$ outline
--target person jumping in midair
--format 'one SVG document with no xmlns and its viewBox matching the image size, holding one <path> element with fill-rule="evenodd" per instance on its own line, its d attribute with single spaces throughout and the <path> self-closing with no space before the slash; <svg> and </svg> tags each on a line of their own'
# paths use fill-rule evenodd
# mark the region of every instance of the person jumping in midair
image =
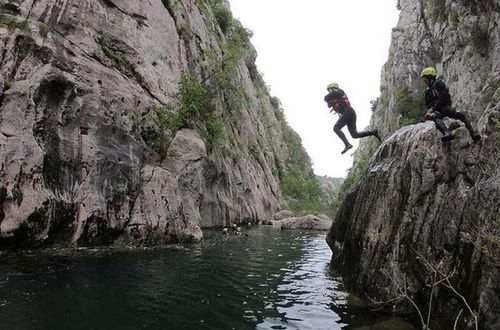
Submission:
<svg viewBox="0 0 500 330">
<path fill-rule="evenodd" d="M 425 119 L 434 121 L 436 127 L 443 135 L 441 139 L 444 142 L 453 140 L 454 138 L 450 131 L 443 121 L 444 118 L 447 117 L 459 120 L 463 122 L 468 130 L 471 137 L 474 141 L 479 141 L 482 137 L 476 133 L 466 116 L 461 112 L 456 111 L 456 109 L 452 107 L 452 101 L 447 86 L 443 81 L 436 79 L 437 75 L 436 69 L 432 67 L 426 67 L 421 73 L 421 77 L 427 86 L 428 87 L 425 94 L 425 102 L 426 110 Z"/>
<path fill-rule="evenodd" d="M 368 136 L 375 136 L 380 142 L 382 141 L 377 130 L 358 132 L 356 126 L 356 114 L 354 110 L 351 106 L 348 98 L 344 91 L 340 89 L 338 83 L 332 83 L 327 86 L 328 95 L 326 95 L 324 99 L 327 103 L 329 108 L 333 108 L 330 112 L 334 111 L 341 116 L 334 126 L 334 131 L 345 144 L 345 148 L 341 153 L 343 154 L 353 147 L 348 141 L 341 129 L 347 125 L 349 131 L 352 138 L 356 139 Z"/>
</svg>

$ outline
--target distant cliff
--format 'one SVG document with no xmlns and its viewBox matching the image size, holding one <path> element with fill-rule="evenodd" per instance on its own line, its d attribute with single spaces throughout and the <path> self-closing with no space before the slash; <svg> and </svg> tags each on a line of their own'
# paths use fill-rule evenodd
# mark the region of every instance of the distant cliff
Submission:
<svg viewBox="0 0 500 330">
<path fill-rule="evenodd" d="M 227 2 L 218 0 L 155 0 L 151 1 L 113 0 L 0 0 L 0 244 L 0 248 L 53 245 L 154 245 L 201 239 L 203 227 L 221 226 L 233 222 L 257 222 L 271 217 L 282 205 L 280 183 L 291 175 L 289 164 L 300 140 L 287 125 L 279 101 L 271 97 L 255 65 L 256 53 L 249 40 L 251 33 L 233 19 Z M 309 162 L 305 162 L 302 169 L 309 177 L 312 172 Z"/>
<path fill-rule="evenodd" d="M 355 165 L 346 181 L 350 184 L 328 236 L 328 242 L 333 251 L 333 264 L 344 273 L 346 282 L 353 290 L 365 293 L 371 303 L 379 308 L 416 313 L 415 305 L 421 311 L 423 324 L 427 324 L 428 309 L 431 305 L 431 329 L 451 329 L 456 321 L 457 329 L 474 329 L 477 318 L 480 329 L 500 329 L 498 309 L 500 305 L 500 44 L 500 4 L 494 0 L 467 1 L 399 0 L 398 5 L 401 11 L 399 21 L 393 32 L 389 58 L 383 69 L 381 91 L 371 123 L 380 128 L 386 140 L 380 147 L 367 140 L 356 154 Z M 455 105 L 472 119 L 484 139 L 475 145 L 461 122 L 447 121 L 457 139 L 444 145 L 432 122 L 419 123 L 422 118 L 424 85 L 420 80 L 420 71 L 426 66 L 435 66 L 449 86 Z"/>
</svg>

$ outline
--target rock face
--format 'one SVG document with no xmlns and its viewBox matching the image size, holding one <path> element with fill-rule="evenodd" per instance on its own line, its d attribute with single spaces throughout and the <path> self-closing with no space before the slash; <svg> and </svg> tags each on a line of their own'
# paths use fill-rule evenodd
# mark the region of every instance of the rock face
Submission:
<svg viewBox="0 0 500 330">
<path fill-rule="evenodd" d="M 407 311 L 415 311 L 409 299 L 416 303 L 426 318 L 428 307 L 432 303 L 431 328 L 457 323 L 460 329 L 474 329 L 474 319 L 463 299 L 478 316 L 479 329 L 499 329 L 500 283 L 500 118 L 500 6 L 498 1 L 421 1 L 399 0 L 401 15 L 393 36 L 389 59 L 382 72 L 382 93 L 371 124 L 379 127 L 387 138 L 371 159 L 363 176 L 347 195 L 330 230 L 327 240 L 333 251 L 333 264 L 344 273 L 347 284 L 355 291 L 365 293 L 380 305 Z M 435 64 L 449 86 L 456 105 L 470 117 L 483 137 L 482 142 L 474 145 L 462 123 L 450 121 L 446 123 L 459 128 L 454 131 L 456 139 L 443 145 L 432 121 L 399 128 L 418 118 L 421 111 L 423 86 L 418 80 L 421 68 Z M 432 294 L 430 285 L 448 277 L 449 282 L 443 281 Z"/>
<path fill-rule="evenodd" d="M 226 3 L 221 1 L 45 0 L 0 0 L 0 248 L 47 245 L 152 245 L 201 239 L 203 227 L 219 226 L 232 222 L 257 222 L 271 217 L 280 207 L 279 172 L 285 170 L 288 153 L 282 130 L 286 125 L 278 102 L 270 97 L 255 66 L 255 51 L 248 41 L 248 33 L 232 19 Z"/>
</svg>

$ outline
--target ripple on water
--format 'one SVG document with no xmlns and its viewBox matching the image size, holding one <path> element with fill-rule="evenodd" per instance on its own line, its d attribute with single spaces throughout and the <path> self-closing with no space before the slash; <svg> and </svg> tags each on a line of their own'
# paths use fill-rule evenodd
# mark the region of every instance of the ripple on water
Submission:
<svg viewBox="0 0 500 330">
<path fill-rule="evenodd" d="M 0 319 L 6 328 L 72 329 L 161 329 L 339 329 L 346 328 L 354 316 L 346 307 L 347 294 L 340 289 L 340 280 L 327 270 L 331 254 L 323 234 L 288 232 L 265 227 L 247 231 L 248 237 L 222 236 L 218 233 L 208 233 L 208 238 L 200 244 L 189 247 L 183 246 L 134 252 L 93 249 L 74 251 L 39 252 L 2 256 L 0 267 Z"/>
</svg>

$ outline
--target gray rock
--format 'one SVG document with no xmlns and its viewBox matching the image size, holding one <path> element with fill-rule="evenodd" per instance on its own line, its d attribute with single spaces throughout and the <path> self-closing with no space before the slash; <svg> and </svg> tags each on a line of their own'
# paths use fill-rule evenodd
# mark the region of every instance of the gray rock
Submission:
<svg viewBox="0 0 500 330">
<path fill-rule="evenodd" d="M 296 216 L 295 213 L 289 210 L 282 210 L 273 215 L 273 217 L 274 220 L 282 220 L 286 218 L 294 217 Z"/>
<path fill-rule="evenodd" d="M 482 144 L 473 144 L 464 128 L 458 129 L 456 141 L 443 145 L 431 124 L 418 124 L 398 131 L 382 145 L 370 164 L 368 171 L 346 198 L 327 237 L 327 241 L 333 252 L 333 264 L 342 271 L 348 284 L 357 291 L 364 291 L 381 302 L 399 296 L 394 278 L 407 281 L 409 295 L 415 295 L 426 290 L 425 281 L 430 276 L 422 258 L 437 263 L 442 260 L 446 271 L 451 271 L 454 264 L 458 272 L 453 281 L 458 291 L 469 297 L 477 293 L 476 298 L 471 298 L 469 303 L 477 305 L 483 320 L 489 324 L 497 324 L 498 320 L 496 314 L 491 313 L 491 307 L 500 304 L 498 295 L 493 294 L 498 288 L 499 272 L 493 265 L 500 260 L 498 247 L 495 242 L 486 252 L 490 257 L 483 258 L 476 244 L 488 236 L 498 243 L 497 219 L 500 212 L 500 172 L 497 167 L 500 156 L 497 146 L 500 141 L 500 133 L 486 137 Z M 463 306 L 455 299 L 435 306 L 435 314 L 440 315 L 440 309 L 460 310 Z M 471 286 L 468 281 L 474 281 L 478 286 Z"/>
<path fill-rule="evenodd" d="M 368 168 L 343 202 L 327 239 L 333 251 L 333 264 L 343 272 L 345 281 L 354 290 L 365 293 L 378 301 L 390 300 L 399 294 L 397 285 L 406 287 L 409 295 L 414 297 L 422 310 L 427 310 L 429 271 L 424 264 L 424 259 L 441 265 L 446 271 L 457 270 L 452 282 L 479 314 L 480 328 L 489 329 L 500 328 L 500 318 L 494 310 L 499 304 L 499 243 L 498 219 L 500 212 L 500 149 L 500 128 L 497 124 L 500 117 L 500 38 L 498 5 L 493 1 L 425 1 L 401 0 L 397 4 L 401 10 L 399 22 L 393 30 L 389 58 L 382 71 L 381 95 L 370 125 L 379 128 L 386 140 L 371 159 Z M 425 87 L 420 80 L 420 72 L 423 68 L 434 64 L 450 89 L 455 105 L 471 119 L 483 138 L 481 143 L 473 145 L 463 123 L 450 120 L 446 123 L 459 128 L 454 131 L 456 138 L 452 143 L 442 144 L 432 122 L 408 126 L 400 129 L 402 115 L 412 113 L 414 117 L 423 110 L 422 97 Z M 456 315 L 464 306 L 455 294 L 441 287 L 433 309 L 433 329 L 454 324 Z M 355 163 L 366 161 L 373 146 L 365 139 L 356 153 Z M 457 327 L 463 329 L 473 328 L 472 316 L 464 310 Z M 404 299 L 397 307 L 403 311 L 414 310 Z M 484 239 L 491 240 L 491 246 L 481 253 Z"/>
<path fill-rule="evenodd" d="M 210 78 L 225 59 L 222 48 L 230 39 L 220 28 L 210 7 L 199 9 L 199 1 L 178 1 L 168 9 L 159 1 L 72 0 L 57 2 L 46 0 L 0 0 L 1 12 L 19 23 L 13 30 L 0 23 L 0 42 L 2 49 L 0 68 L 0 241 L 0 247 L 51 245 L 160 245 L 172 242 L 199 240 L 202 236 L 202 228 L 221 226 L 234 222 L 257 223 L 272 216 L 283 203 L 278 184 L 279 172 L 285 165 L 290 153 L 283 137 L 284 120 L 281 111 L 262 84 L 254 62 L 256 54 L 251 44 L 245 47 L 243 56 L 237 61 L 232 77 L 242 94 L 238 100 L 228 97 L 229 90 L 212 92 L 217 86 Z M 191 128 L 176 132 L 155 123 L 158 106 L 176 107 L 179 82 L 187 74 L 202 82 L 211 99 L 186 126 Z M 222 132 L 218 140 L 212 138 L 214 127 Z"/>
<path fill-rule="evenodd" d="M 328 231 L 330 228 L 332 223 L 331 219 L 327 219 L 310 214 L 305 216 L 300 217 L 296 217 L 286 218 L 279 221 L 274 221 L 273 225 L 282 229 L 299 230 L 309 230 Z"/>
</svg>

